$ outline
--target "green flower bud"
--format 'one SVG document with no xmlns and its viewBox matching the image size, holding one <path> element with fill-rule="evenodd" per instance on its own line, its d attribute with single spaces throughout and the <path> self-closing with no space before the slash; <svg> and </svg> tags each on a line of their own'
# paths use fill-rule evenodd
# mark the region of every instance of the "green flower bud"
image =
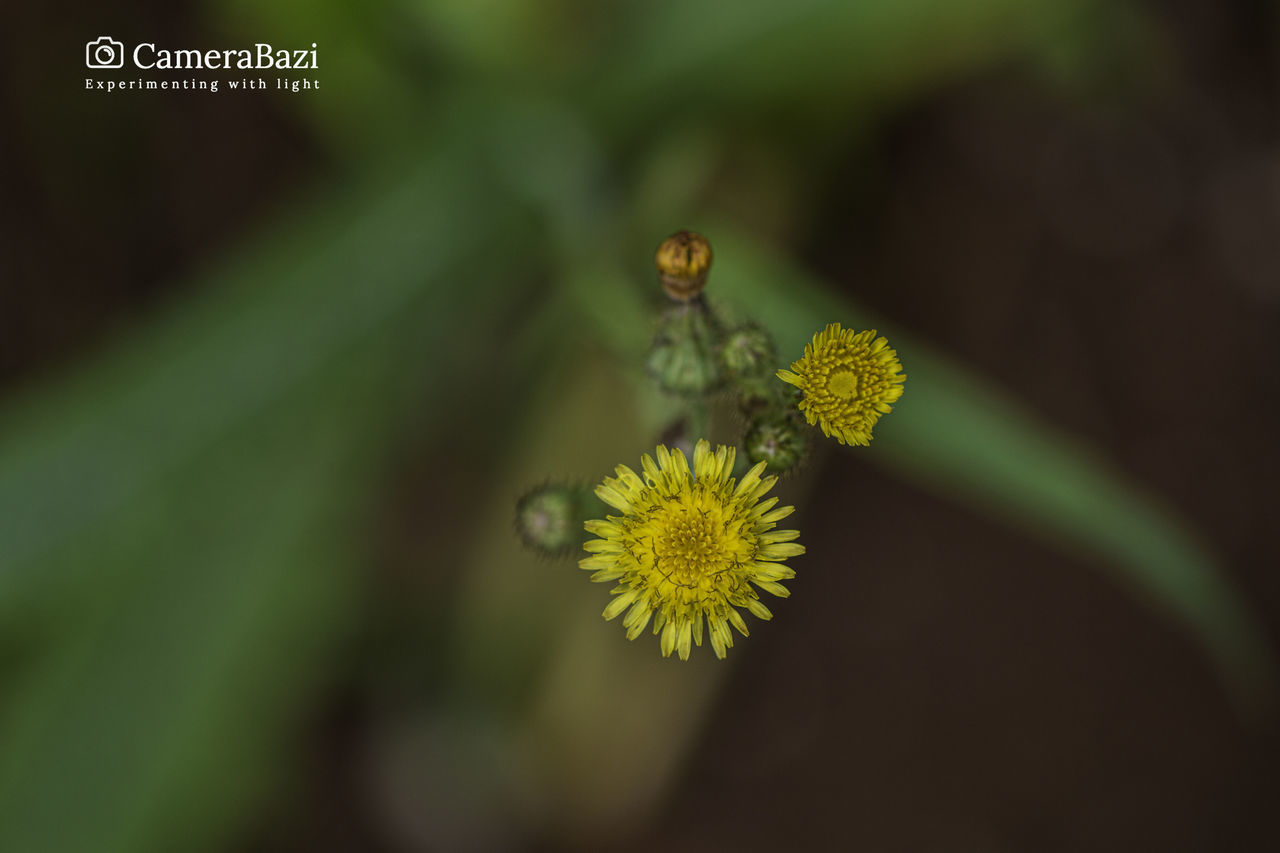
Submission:
<svg viewBox="0 0 1280 853">
<path fill-rule="evenodd" d="M 718 389 L 723 382 L 717 353 L 720 333 L 717 320 L 700 300 L 671 305 L 665 312 L 647 360 L 648 370 L 664 390 L 691 396 L 702 395 Z"/>
<path fill-rule="evenodd" d="M 752 422 L 744 438 L 744 448 L 751 463 L 766 462 L 768 472 L 781 475 L 793 470 L 807 457 L 808 447 L 807 434 L 798 418 L 789 413 L 760 417 Z"/>
<path fill-rule="evenodd" d="M 517 501 L 515 523 L 516 529 L 525 546 L 547 556 L 564 556 L 581 546 L 582 539 L 581 528 L 587 513 L 583 499 L 584 487 L 576 486 L 547 484 L 532 489 Z"/>
<path fill-rule="evenodd" d="M 747 418 L 753 420 L 775 412 L 779 405 L 776 382 L 770 382 L 768 376 L 755 375 L 738 378 L 736 384 L 738 409 Z"/>
<path fill-rule="evenodd" d="M 776 362 L 776 353 L 771 336 L 756 324 L 747 324 L 728 333 L 725 337 L 720 350 L 720 358 L 727 375 L 736 378 L 758 375 Z"/>
</svg>

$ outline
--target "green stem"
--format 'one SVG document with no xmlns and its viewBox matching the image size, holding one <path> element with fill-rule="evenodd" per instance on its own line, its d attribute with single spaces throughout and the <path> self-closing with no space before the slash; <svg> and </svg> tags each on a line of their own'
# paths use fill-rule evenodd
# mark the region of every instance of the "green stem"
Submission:
<svg viewBox="0 0 1280 853">
<path fill-rule="evenodd" d="M 710 439 L 710 417 L 709 408 L 705 400 L 699 399 L 690 403 L 688 416 L 689 430 L 691 442 L 695 444 L 700 439 Z"/>
</svg>

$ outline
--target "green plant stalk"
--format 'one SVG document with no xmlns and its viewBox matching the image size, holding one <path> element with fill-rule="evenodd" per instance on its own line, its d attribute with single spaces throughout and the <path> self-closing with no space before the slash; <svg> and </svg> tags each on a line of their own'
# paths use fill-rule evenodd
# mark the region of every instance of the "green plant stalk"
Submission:
<svg viewBox="0 0 1280 853">
<path fill-rule="evenodd" d="M 688 407 L 689 429 L 689 439 L 694 443 L 703 438 L 710 440 L 711 436 L 710 432 L 711 428 L 709 407 L 705 399 L 698 399 L 690 402 Z"/>
</svg>

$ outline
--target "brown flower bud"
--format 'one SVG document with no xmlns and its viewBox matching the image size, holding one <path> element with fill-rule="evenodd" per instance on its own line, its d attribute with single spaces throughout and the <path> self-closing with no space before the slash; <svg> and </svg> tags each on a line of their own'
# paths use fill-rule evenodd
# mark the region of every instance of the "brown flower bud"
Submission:
<svg viewBox="0 0 1280 853">
<path fill-rule="evenodd" d="M 659 247 L 655 256 L 655 263 L 659 272 L 661 283 L 666 293 L 674 300 L 689 301 L 699 294 L 703 288 L 713 259 L 711 247 L 706 238 L 694 232 L 680 231 L 665 240 Z"/>
</svg>

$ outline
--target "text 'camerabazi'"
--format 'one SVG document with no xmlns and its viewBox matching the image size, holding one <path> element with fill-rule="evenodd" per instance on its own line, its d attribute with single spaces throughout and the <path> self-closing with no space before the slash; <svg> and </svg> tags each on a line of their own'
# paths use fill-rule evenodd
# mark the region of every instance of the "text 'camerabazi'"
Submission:
<svg viewBox="0 0 1280 853">
<path fill-rule="evenodd" d="M 158 49 L 154 43 L 144 43 L 137 44 L 132 53 L 133 64 L 139 69 L 257 69 L 308 70 L 318 69 L 316 44 L 312 43 L 310 49 L 298 50 L 275 50 L 271 44 L 256 43 L 254 49 L 198 50 L 181 50 Z"/>
</svg>

